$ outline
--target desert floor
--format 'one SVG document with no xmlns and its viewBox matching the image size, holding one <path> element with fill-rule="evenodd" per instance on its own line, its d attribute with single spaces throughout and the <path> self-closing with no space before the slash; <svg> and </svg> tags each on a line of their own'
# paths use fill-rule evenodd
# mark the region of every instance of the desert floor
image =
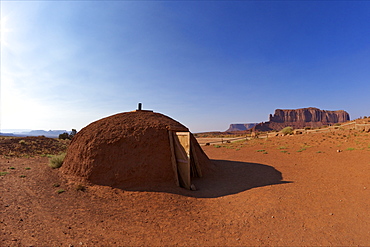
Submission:
<svg viewBox="0 0 370 247">
<path fill-rule="evenodd" d="M 204 150 L 215 164 L 215 169 L 200 179 L 194 179 L 197 191 L 189 191 L 179 188 L 159 188 L 157 192 L 149 191 L 130 191 L 96 185 L 79 188 L 67 182 L 58 170 L 47 166 L 48 158 L 37 155 L 22 157 L 1 156 L 0 161 L 0 225 L 1 231 L 0 246 L 115 246 L 138 245 L 224 245 L 235 246 L 239 245 L 308 246 L 329 245 L 333 246 L 370 245 L 370 134 L 353 131 L 338 131 L 332 133 L 277 137 L 217 145 L 203 146 Z"/>
</svg>

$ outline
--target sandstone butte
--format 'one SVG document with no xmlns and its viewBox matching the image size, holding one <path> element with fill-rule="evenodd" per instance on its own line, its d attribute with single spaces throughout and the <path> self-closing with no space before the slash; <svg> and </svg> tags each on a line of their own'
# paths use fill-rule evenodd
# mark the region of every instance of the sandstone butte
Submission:
<svg viewBox="0 0 370 247">
<path fill-rule="evenodd" d="M 346 111 L 342 110 L 330 111 L 326 110 L 322 110 L 312 107 L 307 108 L 295 109 L 276 109 L 274 115 L 270 114 L 268 122 L 264 122 L 257 125 L 252 129 L 255 131 L 267 131 L 276 130 L 278 131 L 288 126 L 295 128 L 295 129 L 308 127 L 313 128 L 320 127 L 326 125 L 331 125 L 337 123 L 342 123 L 350 120 L 350 116 Z"/>
<path fill-rule="evenodd" d="M 230 124 L 229 128 L 225 131 L 227 132 L 234 131 L 245 131 L 250 129 L 257 125 L 259 123 L 249 123 L 245 124 Z"/>
</svg>

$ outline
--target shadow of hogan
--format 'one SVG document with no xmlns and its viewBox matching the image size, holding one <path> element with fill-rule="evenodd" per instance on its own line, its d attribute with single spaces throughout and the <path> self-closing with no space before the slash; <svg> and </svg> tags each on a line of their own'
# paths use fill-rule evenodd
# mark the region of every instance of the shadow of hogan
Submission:
<svg viewBox="0 0 370 247">
<path fill-rule="evenodd" d="M 271 166 L 262 164 L 223 160 L 212 160 L 215 166 L 212 172 L 206 174 L 201 178 L 196 178 L 192 181 L 199 190 L 187 194 L 187 196 L 201 198 L 214 198 L 234 194 L 255 188 L 270 185 L 276 185 L 280 184 L 291 183 L 290 181 L 283 181 L 282 173 Z"/>
</svg>

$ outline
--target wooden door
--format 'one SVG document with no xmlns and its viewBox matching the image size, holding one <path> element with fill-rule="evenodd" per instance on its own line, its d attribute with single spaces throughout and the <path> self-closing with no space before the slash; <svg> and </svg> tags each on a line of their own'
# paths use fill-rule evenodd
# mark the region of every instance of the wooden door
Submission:
<svg viewBox="0 0 370 247">
<path fill-rule="evenodd" d="M 190 164 L 191 160 L 190 155 L 191 153 L 190 132 L 174 132 L 170 131 L 170 139 L 172 135 L 173 141 L 173 163 L 175 162 L 174 166 L 175 176 L 177 176 L 177 183 L 181 186 L 190 190 L 191 186 L 191 181 Z"/>
</svg>

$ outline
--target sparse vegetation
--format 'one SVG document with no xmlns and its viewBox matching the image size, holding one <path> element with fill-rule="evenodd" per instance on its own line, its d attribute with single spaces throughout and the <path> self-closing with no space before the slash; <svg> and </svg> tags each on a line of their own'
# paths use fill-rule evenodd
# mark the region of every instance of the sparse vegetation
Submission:
<svg viewBox="0 0 370 247">
<path fill-rule="evenodd" d="M 283 128 L 281 132 L 285 135 L 289 135 L 293 134 L 293 128 L 288 126 L 289 127 L 285 127 L 284 130 Z"/>
<path fill-rule="evenodd" d="M 56 191 L 58 192 L 56 193 L 60 194 L 66 191 L 64 189 L 60 189 Z"/>
<path fill-rule="evenodd" d="M 0 176 L 4 176 L 8 174 L 8 172 L 0 172 Z"/>
<path fill-rule="evenodd" d="M 345 150 L 352 151 L 356 149 L 352 147 L 349 147 Z"/>
<path fill-rule="evenodd" d="M 79 184 L 76 186 L 76 190 L 79 191 L 84 191 L 82 192 L 86 191 L 86 186 L 82 185 L 83 184 Z"/>
<path fill-rule="evenodd" d="M 25 170 L 31 170 L 31 168 L 29 167 L 25 167 Z"/>
<path fill-rule="evenodd" d="M 57 154 L 61 152 L 65 152 L 67 146 L 70 141 L 65 141 L 39 136 L 37 137 L 12 137 L 4 138 L 0 140 L 1 144 L 1 152 L 4 157 L 5 158 L 22 157 L 26 158 L 38 156 L 44 156 L 47 154 Z"/>
<path fill-rule="evenodd" d="M 256 151 L 258 152 L 265 152 L 265 150 L 263 149 L 259 150 Z"/>
<path fill-rule="evenodd" d="M 18 177 L 23 178 L 27 177 L 25 176 L 27 175 L 21 175 Z"/>
<path fill-rule="evenodd" d="M 24 140 L 20 140 L 18 143 L 22 145 L 26 145 L 26 141 Z"/>
<path fill-rule="evenodd" d="M 61 153 L 63 154 L 53 156 L 49 161 L 49 166 L 54 169 L 56 168 L 60 168 L 62 166 L 64 159 L 66 155 L 65 153 Z"/>
<path fill-rule="evenodd" d="M 72 129 L 71 133 L 70 134 L 67 132 L 63 132 L 65 133 L 60 134 L 58 138 L 64 140 L 68 139 L 70 140 L 74 139 L 73 138 L 77 133 L 76 129 Z"/>
</svg>

